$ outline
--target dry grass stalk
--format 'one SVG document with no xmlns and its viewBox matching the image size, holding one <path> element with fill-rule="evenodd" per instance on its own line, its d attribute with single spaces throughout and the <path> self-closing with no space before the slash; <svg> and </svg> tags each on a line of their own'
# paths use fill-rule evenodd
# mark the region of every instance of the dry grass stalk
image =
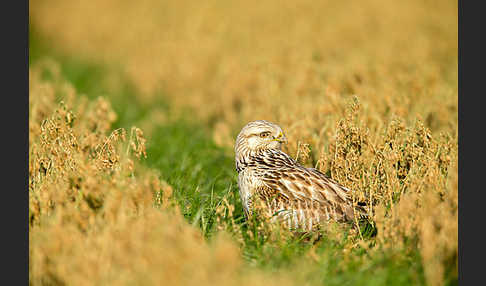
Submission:
<svg viewBox="0 0 486 286">
<path fill-rule="evenodd" d="M 44 81 L 41 76 L 48 66 L 40 64 L 30 70 L 30 154 L 29 171 L 29 280 L 32 285 L 130 285 L 134 284 L 153 285 L 167 284 L 172 285 L 264 285 L 289 285 L 284 279 L 244 268 L 238 246 L 222 233 L 218 235 L 209 244 L 204 240 L 199 230 L 189 225 L 183 217 L 171 198 L 173 191 L 172 187 L 160 179 L 157 173 L 138 164 L 136 158 L 145 155 L 145 140 L 140 129 L 132 128 L 129 140 L 123 129 L 110 130 L 114 117 L 109 103 L 103 99 L 88 101 L 82 98 L 57 75 L 54 81 Z M 67 88 L 71 92 L 64 103 L 58 103 L 56 93 Z"/>
</svg>

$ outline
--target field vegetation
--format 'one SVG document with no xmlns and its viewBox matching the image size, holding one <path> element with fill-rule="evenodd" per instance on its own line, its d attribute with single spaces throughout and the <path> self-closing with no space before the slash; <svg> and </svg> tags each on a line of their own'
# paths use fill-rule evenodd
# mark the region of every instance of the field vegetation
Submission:
<svg viewBox="0 0 486 286">
<path fill-rule="evenodd" d="M 457 1 L 291 1 L 110 1 L 47 1 L 30 2 L 29 197 L 29 276 L 31 285 L 408 285 L 457 285 L 458 144 L 457 139 Z M 260 222 L 245 222 L 238 195 L 232 148 L 237 134 L 246 121 L 267 119 L 281 125 L 290 141 L 285 151 L 307 166 L 314 166 L 354 191 L 355 198 L 367 202 L 378 234 L 354 233 L 345 226 L 330 224 L 320 238 L 297 236 Z"/>
</svg>

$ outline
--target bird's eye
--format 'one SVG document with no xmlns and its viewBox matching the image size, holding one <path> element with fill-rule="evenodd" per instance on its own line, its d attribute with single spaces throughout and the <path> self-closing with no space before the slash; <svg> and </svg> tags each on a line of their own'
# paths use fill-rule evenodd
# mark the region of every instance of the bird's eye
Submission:
<svg viewBox="0 0 486 286">
<path fill-rule="evenodd" d="M 269 136 L 270 134 L 270 132 L 262 132 L 261 134 L 260 132 L 260 137 L 263 138 L 265 138 Z"/>
</svg>

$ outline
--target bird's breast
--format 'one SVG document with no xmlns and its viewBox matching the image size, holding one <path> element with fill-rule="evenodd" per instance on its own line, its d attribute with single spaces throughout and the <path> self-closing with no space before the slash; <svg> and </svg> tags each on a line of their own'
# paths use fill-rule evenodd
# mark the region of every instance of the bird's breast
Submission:
<svg viewBox="0 0 486 286">
<path fill-rule="evenodd" d="M 244 207 L 245 207 L 247 211 L 249 210 L 251 201 L 253 196 L 258 188 L 264 185 L 264 183 L 252 168 L 247 168 L 239 173 L 238 178 L 238 182 L 240 198 Z"/>
</svg>

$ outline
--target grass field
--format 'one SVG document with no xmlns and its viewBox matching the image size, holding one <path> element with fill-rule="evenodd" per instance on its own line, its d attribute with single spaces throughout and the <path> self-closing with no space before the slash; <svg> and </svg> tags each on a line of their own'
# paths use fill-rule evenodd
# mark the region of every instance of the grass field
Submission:
<svg viewBox="0 0 486 286">
<path fill-rule="evenodd" d="M 29 195 L 29 276 L 31 285 L 422 285 L 457 285 L 457 1 L 362 2 L 346 1 L 258 2 L 236 1 L 231 5 L 223 1 L 187 2 L 146 0 L 136 4 L 105 0 L 94 3 L 49 0 L 30 4 Z M 306 166 L 315 166 L 354 191 L 357 198 L 367 201 L 378 232 L 375 237 L 363 236 L 331 223 L 318 242 L 294 236 L 264 224 L 245 222 L 238 194 L 232 149 L 236 135 L 247 121 L 264 118 L 281 124 L 290 139 L 286 151 Z"/>
</svg>

